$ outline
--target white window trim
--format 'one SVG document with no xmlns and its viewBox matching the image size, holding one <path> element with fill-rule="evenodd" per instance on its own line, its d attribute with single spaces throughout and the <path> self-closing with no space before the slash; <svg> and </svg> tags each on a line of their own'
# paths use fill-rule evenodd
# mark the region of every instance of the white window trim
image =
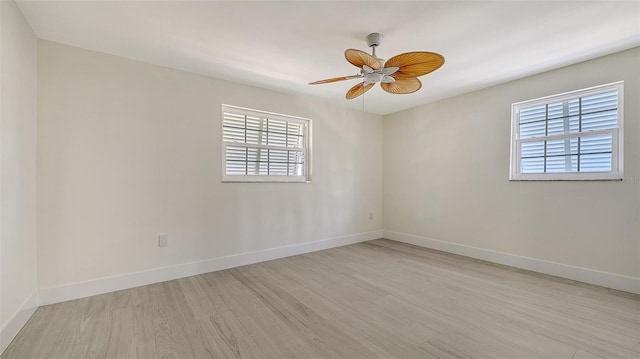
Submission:
<svg viewBox="0 0 640 359">
<path fill-rule="evenodd" d="M 520 102 L 512 104 L 511 119 L 510 180 L 514 181 L 577 180 L 623 180 L 623 152 L 624 146 L 623 142 L 624 86 L 622 81 L 612 83 L 540 98 Z M 572 172 L 520 173 L 520 148 L 519 144 L 523 142 L 540 141 L 541 137 L 521 139 L 517 138 L 520 132 L 519 125 L 519 112 L 520 108 L 561 101 L 610 91 L 614 89 L 618 91 L 618 106 L 617 110 L 618 128 L 581 132 L 585 134 L 592 135 L 612 133 L 612 172 Z M 570 137 L 577 137 L 578 133 L 545 136 L 544 140 L 560 139 Z"/>
<path fill-rule="evenodd" d="M 292 116 L 230 105 L 222 104 L 220 127 L 221 131 L 222 169 L 222 182 L 228 183 L 263 182 L 304 183 L 311 183 L 312 175 L 311 171 L 312 143 L 312 120 L 307 118 Z M 249 144 L 224 141 L 224 112 L 233 112 L 234 110 L 243 114 L 256 117 L 263 118 L 267 116 L 271 119 L 299 123 L 305 125 L 305 148 L 299 148 L 265 145 Z M 304 176 L 298 176 L 241 175 L 226 175 L 226 149 L 228 145 L 236 147 L 256 147 L 273 149 L 294 150 L 301 150 L 304 154 Z"/>
</svg>

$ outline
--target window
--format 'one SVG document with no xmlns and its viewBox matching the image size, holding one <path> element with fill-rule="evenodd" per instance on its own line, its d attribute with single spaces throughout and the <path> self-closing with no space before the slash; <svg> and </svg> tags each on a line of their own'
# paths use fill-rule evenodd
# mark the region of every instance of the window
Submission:
<svg viewBox="0 0 640 359">
<path fill-rule="evenodd" d="M 623 179 L 623 82 L 615 83 L 513 104 L 512 113 L 511 171 L 510 180 L 608 180 Z"/>
<path fill-rule="evenodd" d="M 311 121 L 307 119 L 259 111 L 227 105 L 222 105 L 222 124 L 223 182 L 310 182 L 310 133 Z"/>
</svg>

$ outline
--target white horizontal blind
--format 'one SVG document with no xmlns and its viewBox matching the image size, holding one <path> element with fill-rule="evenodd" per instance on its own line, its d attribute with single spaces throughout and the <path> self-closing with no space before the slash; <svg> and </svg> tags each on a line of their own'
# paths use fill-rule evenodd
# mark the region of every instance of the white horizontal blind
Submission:
<svg viewBox="0 0 640 359">
<path fill-rule="evenodd" d="M 515 104 L 513 114 L 514 142 L 512 146 L 512 179 L 613 179 L 611 173 L 617 176 L 621 169 L 619 165 L 619 141 L 621 126 L 621 99 L 622 83 L 617 83 L 571 93 Z M 549 174 L 548 178 L 541 175 Z M 568 174 L 559 176 L 553 174 Z"/>
<path fill-rule="evenodd" d="M 309 120 L 223 105 L 223 150 L 224 158 L 223 179 L 229 181 L 307 181 L 307 164 Z"/>
</svg>

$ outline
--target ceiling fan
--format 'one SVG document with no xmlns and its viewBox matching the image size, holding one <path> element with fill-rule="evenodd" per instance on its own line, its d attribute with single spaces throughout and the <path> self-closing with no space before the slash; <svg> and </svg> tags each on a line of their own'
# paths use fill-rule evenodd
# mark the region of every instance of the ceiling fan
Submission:
<svg viewBox="0 0 640 359">
<path fill-rule="evenodd" d="M 360 69 L 360 73 L 356 75 L 339 77 L 312 82 L 309 85 L 323 84 L 353 79 L 362 79 L 362 81 L 351 88 L 346 95 L 346 99 L 352 99 L 361 95 L 373 87 L 378 81 L 384 91 L 395 94 L 407 94 L 415 92 L 423 86 L 417 77 L 436 71 L 444 64 L 444 57 L 437 53 L 420 51 L 403 53 L 393 57 L 386 61 L 377 57 L 375 51 L 382 41 L 383 35 L 379 33 L 371 33 L 366 38 L 368 46 L 372 48 L 372 55 L 356 49 L 347 49 L 344 54 L 347 61 Z"/>
</svg>

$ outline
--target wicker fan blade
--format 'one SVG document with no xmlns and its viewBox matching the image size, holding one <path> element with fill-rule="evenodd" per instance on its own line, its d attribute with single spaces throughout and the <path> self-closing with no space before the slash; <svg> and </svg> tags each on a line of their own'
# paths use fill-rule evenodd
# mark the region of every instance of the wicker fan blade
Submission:
<svg viewBox="0 0 640 359">
<path fill-rule="evenodd" d="M 391 67 L 395 66 L 400 68 L 392 76 L 397 79 L 399 78 L 414 77 L 425 75 L 436 70 L 444 64 L 444 57 L 439 54 L 431 52 L 408 52 L 393 57 L 386 61 L 385 67 Z"/>
<path fill-rule="evenodd" d="M 382 89 L 387 92 L 394 94 L 407 94 L 415 92 L 419 90 L 422 86 L 420 80 L 415 77 L 409 77 L 407 78 L 396 78 L 396 81 L 387 83 L 383 82 L 381 84 Z"/>
<path fill-rule="evenodd" d="M 365 64 L 375 70 L 382 68 L 378 60 L 372 56 L 362 51 L 354 49 L 347 49 L 345 52 L 345 57 L 350 63 L 359 68 L 362 68 Z"/>
<path fill-rule="evenodd" d="M 365 86 L 364 83 L 359 83 L 354 86 L 347 92 L 346 97 L 348 99 L 352 99 L 357 97 L 361 95 L 373 87 L 374 83 L 369 84 Z"/>
<path fill-rule="evenodd" d="M 309 83 L 310 85 L 323 84 L 341 81 L 358 78 L 362 77 L 358 75 L 353 75 L 355 76 L 349 76 L 339 77 L 322 80 L 317 81 Z"/>
</svg>

